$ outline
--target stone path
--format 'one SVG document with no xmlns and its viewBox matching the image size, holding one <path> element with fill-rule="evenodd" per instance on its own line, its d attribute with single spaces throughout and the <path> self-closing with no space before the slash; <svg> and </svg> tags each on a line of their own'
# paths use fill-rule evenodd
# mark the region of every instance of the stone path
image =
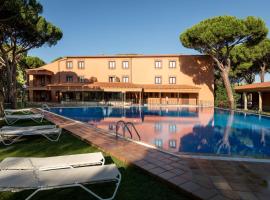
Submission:
<svg viewBox="0 0 270 200">
<path fill-rule="evenodd" d="M 270 200 L 270 189 L 269 185 L 270 175 L 270 164 L 229 161 L 210 160 L 194 158 L 184 158 L 172 155 L 123 139 L 118 139 L 104 131 L 100 131 L 88 125 L 47 112 L 46 119 L 56 124 L 65 129 L 75 136 L 97 147 L 107 153 L 129 164 L 132 164 L 157 177 L 161 180 L 176 187 L 196 199 L 219 200 L 227 199 L 238 200 Z"/>
</svg>

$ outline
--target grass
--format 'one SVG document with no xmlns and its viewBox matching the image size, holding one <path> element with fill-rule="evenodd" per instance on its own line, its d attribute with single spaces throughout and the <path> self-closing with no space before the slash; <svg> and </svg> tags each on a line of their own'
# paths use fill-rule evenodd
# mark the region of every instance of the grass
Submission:
<svg viewBox="0 0 270 200">
<path fill-rule="evenodd" d="M 166 184 L 159 181 L 155 178 L 147 174 L 141 170 L 135 167 L 129 166 L 117 159 L 104 154 L 106 160 L 106 164 L 115 163 L 119 169 L 122 175 L 122 180 L 115 199 L 141 200 L 152 199 L 159 200 L 174 199 L 183 200 L 188 198 L 180 192 L 172 188 Z M 7 147 L 1 144 L 0 145 L 0 160 L 1 160 L 7 157 L 16 156 L 24 156 L 41 157 L 63 155 L 70 154 L 87 153 L 101 151 L 96 148 L 74 137 L 69 133 L 64 131 L 60 138 L 60 142 L 50 142 L 46 139 L 42 137 L 34 137 L 25 139 L 13 145 Z M 85 200 L 96 199 L 80 188 L 71 188 L 67 189 L 58 189 L 40 192 L 32 200 L 58 200 L 62 199 L 69 200 Z M 14 193 L 8 192 L 0 192 L 0 200 L 15 200 L 24 199 L 34 191 L 33 190 Z M 103 194 L 105 189 L 105 197 L 110 196 L 113 185 L 107 184 L 101 184 L 96 186 L 90 186 L 88 187 L 98 192 L 98 194 Z M 34 125 L 33 122 L 27 121 L 28 122 L 18 123 L 15 125 Z M 46 120 L 43 124 L 49 124 Z M 1 122 L 0 125 L 4 125 L 4 122 Z"/>
</svg>

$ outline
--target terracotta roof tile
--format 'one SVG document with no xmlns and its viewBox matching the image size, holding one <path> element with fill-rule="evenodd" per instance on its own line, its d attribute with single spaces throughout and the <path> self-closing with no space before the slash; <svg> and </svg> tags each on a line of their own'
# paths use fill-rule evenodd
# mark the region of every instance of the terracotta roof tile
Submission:
<svg viewBox="0 0 270 200">
<path fill-rule="evenodd" d="M 236 86 L 235 89 L 237 91 L 246 91 L 253 90 L 251 91 L 262 90 L 269 89 L 270 91 L 270 82 L 266 82 L 262 83 L 256 83 L 239 86 Z"/>
<path fill-rule="evenodd" d="M 200 89 L 200 88 L 195 86 L 189 85 L 179 85 L 173 84 L 169 85 L 165 85 L 159 84 L 161 85 L 155 84 L 144 84 L 146 85 L 141 85 L 143 88 L 148 89 Z"/>
</svg>

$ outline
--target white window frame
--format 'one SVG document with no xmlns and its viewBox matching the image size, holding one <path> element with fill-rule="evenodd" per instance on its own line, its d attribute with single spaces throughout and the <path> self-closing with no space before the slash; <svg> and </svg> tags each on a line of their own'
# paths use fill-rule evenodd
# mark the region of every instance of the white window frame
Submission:
<svg viewBox="0 0 270 200">
<path fill-rule="evenodd" d="M 169 124 L 169 133 L 176 133 L 177 132 L 177 128 L 176 124 Z"/>
<path fill-rule="evenodd" d="M 161 69 L 162 67 L 162 61 L 160 60 L 156 60 L 155 63 L 155 68 L 157 69 Z"/>
<path fill-rule="evenodd" d="M 155 76 L 155 84 L 162 84 L 162 76 Z M 156 80 L 160 79 L 159 80 L 159 81 Z"/>
<path fill-rule="evenodd" d="M 83 61 L 78 61 L 78 69 L 85 69 L 85 62 Z"/>
<path fill-rule="evenodd" d="M 116 67 L 116 62 L 114 61 L 109 61 L 109 64 L 108 65 L 109 69 L 115 69 Z"/>
<path fill-rule="evenodd" d="M 156 147 L 161 148 L 163 148 L 163 140 L 161 139 L 154 139 L 154 143 Z"/>
<path fill-rule="evenodd" d="M 84 83 L 85 81 L 85 77 L 83 76 L 79 76 L 79 81 L 80 83 Z"/>
<path fill-rule="evenodd" d="M 124 69 L 128 69 L 129 67 L 129 61 L 123 61 L 122 64 L 122 68 Z"/>
<path fill-rule="evenodd" d="M 67 75 L 66 78 L 66 82 L 68 83 L 72 83 L 73 81 L 73 76 L 71 75 Z M 70 78 L 70 79 L 69 80 L 69 78 Z"/>
<path fill-rule="evenodd" d="M 170 76 L 169 79 L 169 84 L 176 84 L 176 77 L 174 76 Z"/>
<path fill-rule="evenodd" d="M 162 124 L 160 122 L 156 122 L 154 125 L 154 128 L 155 132 L 161 132 L 162 130 Z"/>
<path fill-rule="evenodd" d="M 129 83 L 129 76 L 122 76 L 122 82 L 125 83 Z"/>
<path fill-rule="evenodd" d="M 115 82 L 116 77 L 114 76 L 109 76 L 109 82 Z M 110 81 L 111 79 L 112 77 L 112 81 Z"/>
<path fill-rule="evenodd" d="M 176 61 L 174 60 L 170 60 L 169 63 L 169 68 L 176 68 Z"/>
<path fill-rule="evenodd" d="M 173 139 L 172 139 L 168 141 L 169 145 L 169 148 L 171 148 L 175 149 L 177 145 L 177 141 Z"/>
<path fill-rule="evenodd" d="M 73 67 L 73 62 L 71 61 L 66 61 L 66 69 L 72 69 Z"/>
</svg>

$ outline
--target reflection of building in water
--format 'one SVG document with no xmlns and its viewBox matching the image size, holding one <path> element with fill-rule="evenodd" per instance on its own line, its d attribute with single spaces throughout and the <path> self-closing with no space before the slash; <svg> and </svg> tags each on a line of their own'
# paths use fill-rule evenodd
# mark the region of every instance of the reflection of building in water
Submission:
<svg viewBox="0 0 270 200">
<path fill-rule="evenodd" d="M 214 112 L 214 108 L 207 108 L 199 109 L 195 107 L 194 108 L 178 109 L 178 111 L 174 108 L 159 108 L 161 109 L 154 108 L 148 109 L 145 113 L 144 111 L 143 117 L 120 117 L 106 117 L 100 121 L 96 124 L 98 128 L 109 130 L 115 129 L 116 122 L 120 120 L 129 121 L 133 123 L 140 134 L 141 140 L 145 142 L 156 146 L 156 147 L 177 152 L 180 148 L 180 142 L 182 137 L 193 132 L 194 127 L 199 125 L 206 126 L 212 123 Z"/>
</svg>

